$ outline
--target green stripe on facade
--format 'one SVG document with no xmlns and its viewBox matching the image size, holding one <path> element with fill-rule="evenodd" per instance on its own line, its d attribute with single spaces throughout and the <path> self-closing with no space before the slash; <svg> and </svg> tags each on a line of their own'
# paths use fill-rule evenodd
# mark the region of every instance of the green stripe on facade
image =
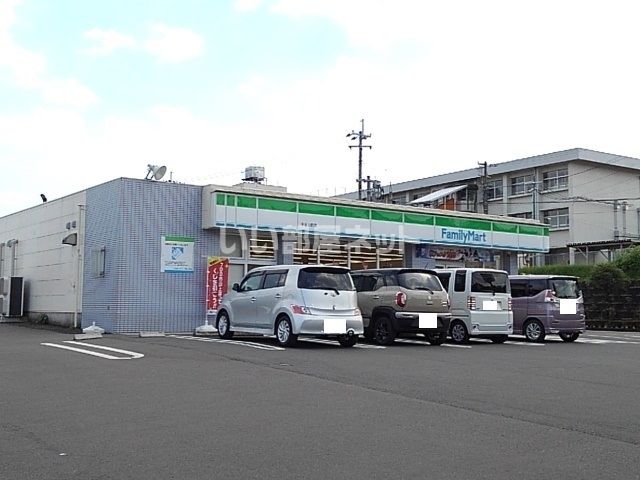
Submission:
<svg viewBox="0 0 640 480">
<path fill-rule="evenodd" d="M 165 236 L 165 241 L 182 242 L 189 242 L 193 243 L 195 238 L 191 237 L 171 236 Z"/>
<path fill-rule="evenodd" d="M 376 220 L 403 223 L 403 217 L 402 213 L 398 212 L 391 211 L 385 210 L 371 210 L 371 219 Z"/>
<path fill-rule="evenodd" d="M 297 213 L 297 202 L 276 199 L 258 198 L 258 208 L 264 210 L 280 211 L 282 212 Z"/>
<path fill-rule="evenodd" d="M 518 232 L 518 226 L 519 225 L 502 223 L 492 222 L 494 232 L 500 232 L 504 233 L 517 234 Z"/>
<path fill-rule="evenodd" d="M 417 214 L 411 213 L 404 213 L 404 222 L 407 223 L 421 225 L 434 225 L 434 216 L 430 215 Z"/>
<path fill-rule="evenodd" d="M 549 237 L 549 227 L 486 221 L 468 218 L 461 218 L 418 213 L 387 209 L 375 209 L 290 200 L 230 194 L 224 193 L 216 193 L 216 204 L 220 206 L 236 206 L 246 208 L 259 208 L 264 210 L 332 216 L 369 220 L 393 222 L 420 225 L 436 225 L 445 227 L 492 231 L 514 235 L 518 233 L 522 234 Z"/>
<path fill-rule="evenodd" d="M 369 209 L 349 207 L 337 206 L 336 209 L 336 216 L 353 218 L 364 219 L 370 219 L 370 211 Z"/>
<path fill-rule="evenodd" d="M 335 216 L 335 207 L 331 205 L 310 203 L 298 202 L 298 209 L 299 213 L 311 214 L 320 215 Z"/>
<path fill-rule="evenodd" d="M 252 208 L 256 208 L 257 204 L 257 199 L 254 197 L 238 196 L 237 199 L 237 207 Z"/>
<path fill-rule="evenodd" d="M 519 228 L 519 233 L 522 234 L 532 235 L 543 236 L 544 234 L 544 228 L 542 227 L 530 226 L 524 225 L 520 225 Z"/>
<path fill-rule="evenodd" d="M 485 221 L 466 219 L 462 219 L 450 217 L 440 217 L 436 216 L 435 221 L 436 225 L 439 226 L 468 229 L 484 230 L 491 231 L 491 222 Z"/>
</svg>

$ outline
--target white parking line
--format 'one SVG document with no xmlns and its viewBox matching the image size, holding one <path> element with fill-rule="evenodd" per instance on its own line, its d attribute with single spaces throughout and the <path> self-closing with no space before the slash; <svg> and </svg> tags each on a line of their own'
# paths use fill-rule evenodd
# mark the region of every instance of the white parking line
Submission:
<svg viewBox="0 0 640 480">
<path fill-rule="evenodd" d="M 63 341 L 66 343 L 88 347 L 92 348 L 120 353 L 126 355 L 130 355 L 132 359 L 144 358 L 144 354 L 139 353 L 115 348 L 111 347 L 93 344 L 89 344 L 80 342 L 72 341 Z M 116 357 L 119 359 L 124 359 L 120 357 Z"/>
<path fill-rule="evenodd" d="M 242 346 L 253 348 L 261 350 L 274 351 L 281 351 L 285 350 L 285 348 L 277 346 L 265 344 L 246 341 L 227 339 L 214 338 L 198 337 L 182 335 L 167 335 L 167 337 L 176 338 L 195 341 L 208 342 L 219 343 L 223 343 Z"/>
<path fill-rule="evenodd" d="M 504 342 L 504 344 L 513 345 L 518 345 L 532 347 L 542 347 L 546 345 L 543 343 L 536 343 L 512 341 L 509 340 Z"/>
<path fill-rule="evenodd" d="M 425 345 L 429 344 L 427 343 L 429 342 L 412 339 L 404 338 L 396 338 L 395 341 L 401 343 L 414 344 Z"/>
<path fill-rule="evenodd" d="M 446 343 L 445 343 L 440 346 L 447 347 L 460 348 L 464 348 L 468 349 L 473 348 L 469 345 L 450 344 Z"/>
<path fill-rule="evenodd" d="M 336 346 L 340 345 L 338 341 L 336 340 L 317 338 L 304 337 L 299 339 L 299 341 L 324 344 Z M 352 347 L 356 348 L 367 349 L 386 349 L 386 346 L 375 345 L 357 343 Z"/>
<path fill-rule="evenodd" d="M 75 347 L 60 344 L 48 343 L 41 343 L 41 345 L 72 351 L 111 360 L 121 360 L 136 359 L 144 357 L 144 355 L 139 353 L 122 350 L 104 346 L 71 341 L 66 341 L 64 342 L 83 346 L 93 348 L 121 353 L 127 355 L 131 355 L 128 357 L 120 357 Z"/>
</svg>

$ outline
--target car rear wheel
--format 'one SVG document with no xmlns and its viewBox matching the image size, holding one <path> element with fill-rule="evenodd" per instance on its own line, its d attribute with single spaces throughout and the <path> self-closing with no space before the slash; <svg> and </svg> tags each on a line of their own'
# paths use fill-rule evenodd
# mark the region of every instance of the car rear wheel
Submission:
<svg viewBox="0 0 640 480">
<path fill-rule="evenodd" d="M 580 334 L 580 332 L 560 332 L 559 335 L 561 339 L 565 342 L 573 342 L 579 338 Z"/>
<path fill-rule="evenodd" d="M 373 340 L 377 343 L 381 345 L 389 345 L 393 343 L 397 334 L 393 327 L 391 319 L 386 315 L 381 315 L 376 317 L 373 328 Z"/>
<path fill-rule="evenodd" d="M 450 329 L 450 335 L 453 341 L 454 342 L 460 344 L 467 343 L 469 339 L 469 334 L 464 322 L 458 320 L 453 322 L 452 323 Z"/>
<path fill-rule="evenodd" d="M 219 337 L 223 339 L 232 339 L 234 332 L 230 330 L 230 321 L 228 316 L 226 312 L 221 312 L 218 317 L 216 326 L 217 328 Z"/>
<path fill-rule="evenodd" d="M 437 346 L 441 345 L 445 343 L 447 337 L 447 333 L 445 332 L 438 332 L 436 333 L 429 333 L 425 334 L 427 340 L 429 344 Z"/>
<path fill-rule="evenodd" d="M 490 338 L 493 343 L 499 344 L 503 343 L 508 340 L 508 335 L 493 335 L 495 336 L 491 336 Z"/>
<path fill-rule="evenodd" d="M 339 342 L 341 347 L 353 347 L 357 342 L 357 336 L 355 335 L 341 335 L 337 337 L 338 342 Z"/>
<path fill-rule="evenodd" d="M 539 320 L 530 320 L 525 324 L 524 329 L 524 333 L 526 340 L 530 342 L 539 343 L 543 341 L 546 335 L 544 327 Z"/>
<path fill-rule="evenodd" d="M 290 320 L 286 317 L 282 316 L 284 317 L 279 317 L 276 323 L 276 338 L 278 342 L 281 346 L 289 347 L 294 346 L 297 342 L 298 336 L 294 334 L 292 328 Z"/>
</svg>

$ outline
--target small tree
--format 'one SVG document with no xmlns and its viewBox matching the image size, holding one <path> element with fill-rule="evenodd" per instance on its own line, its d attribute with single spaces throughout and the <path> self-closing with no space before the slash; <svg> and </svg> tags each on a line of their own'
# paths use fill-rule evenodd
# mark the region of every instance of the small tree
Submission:
<svg viewBox="0 0 640 480">
<path fill-rule="evenodd" d="M 613 263 L 617 267 L 625 273 L 630 279 L 640 279 L 640 246 L 635 246 L 624 251 Z"/>
</svg>

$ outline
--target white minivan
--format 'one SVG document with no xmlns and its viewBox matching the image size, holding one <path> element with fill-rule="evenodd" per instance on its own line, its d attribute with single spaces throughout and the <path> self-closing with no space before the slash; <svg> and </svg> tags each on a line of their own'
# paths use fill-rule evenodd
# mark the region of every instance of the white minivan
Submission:
<svg viewBox="0 0 640 480">
<path fill-rule="evenodd" d="M 335 337 L 343 347 L 352 347 L 357 341 L 358 335 L 363 334 L 363 320 L 358 306 L 355 288 L 348 269 L 343 267 L 316 265 L 279 265 L 260 267 L 252 270 L 222 298 L 216 321 L 219 336 L 225 339 L 231 338 L 235 332 L 275 335 L 278 343 L 284 346 L 293 346 L 300 335 Z"/>
<path fill-rule="evenodd" d="M 451 321 L 449 329 L 449 334 L 454 343 L 466 343 L 471 336 L 480 336 L 489 338 L 495 343 L 503 343 L 513 331 L 513 316 L 509 280 L 507 271 L 481 268 L 450 268 L 434 270 L 449 295 L 451 306 Z"/>
</svg>

